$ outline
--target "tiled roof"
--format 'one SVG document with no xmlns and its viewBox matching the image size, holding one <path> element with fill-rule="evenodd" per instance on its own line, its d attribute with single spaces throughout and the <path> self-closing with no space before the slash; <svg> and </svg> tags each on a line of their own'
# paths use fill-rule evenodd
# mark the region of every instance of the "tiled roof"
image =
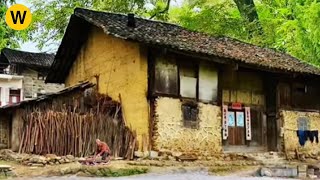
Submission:
<svg viewBox="0 0 320 180">
<path fill-rule="evenodd" d="M 128 15 L 94 11 L 85 9 L 77 8 L 74 12 L 73 16 L 70 21 L 69 26 L 72 21 L 85 21 L 87 24 L 96 26 L 102 29 L 105 33 L 122 39 L 134 41 L 145 44 L 165 47 L 180 51 L 202 54 L 213 58 L 220 57 L 225 61 L 229 61 L 235 63 L 242 63 L 266 69 L 276 70 L 286 72 L 304 73 L 309 74 L 320 75 L 320 69 L 299 60 L 287 54 L 275 51 L 275 50 L 264 48 L 226 37 L 215 37 L 202 33 L 188 30 L 180 26 L 168 23 L 144 19 L 135 17 L 136 25 L 134 28 L 127 25 L 128 19 Z M 54 62 L 52 73 L 57 71 L 63 64 L 58 62 Z M 52 81 L 62 81 L 63 77 L 54 77 L 49 74 L 47 80 Z M 65 37 L 62 43 L 71 38 Z M 61 59 L 56 58 L 55 61 L 59 61 Z M 75 59 L 68 59 L 69 61 L 73 61 Z"/>
<path fill-rule="evenodd" d="M 50 67 L 54 60 L 54 54 L 38 53 L 25 52 L 23 51 L 15 50 L 7 48 L 3 48 L 5 49 L 2 49 L 1 54 L 0 63 L 19 64 L 30 66 L 33 66 L 46 68 L 50 68 Z"/>
<path fill-rule="evenodd" d="M 4 110 L 7 110 L 13 108 L 19 108 L 23 106 L 28 105 L 36 104 L 36 103 L 48 100 L 50 100 L 53 98 L 61 96 L 65 96 L 66 94 L 80 90 L 85 90 L 94 86 L 95 85 L 87 81 L 83 82 L 79 82 L 79 83 L 69 87 L 65 88 L 60 91 L 43 95 L 40 96 L 32 99 L 26 100 L 20 102 L 7 105 L 0 107 L 0 112 Z"/>
</svg>

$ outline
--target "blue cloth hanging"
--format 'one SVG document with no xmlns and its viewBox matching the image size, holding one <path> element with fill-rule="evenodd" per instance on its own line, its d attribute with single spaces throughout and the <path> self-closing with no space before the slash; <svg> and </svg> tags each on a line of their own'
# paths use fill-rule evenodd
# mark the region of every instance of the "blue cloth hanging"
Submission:
<svg viewBox="0 0 320 180">
<path fill-rule="evenodd" d="M 304 146 L 307 140 L 308 136 L 308 131 L 300 130 L 298 130 L 297 133 L 297 135 L 299 139 L 299 144 L 302 146 Z"/>
</svg>

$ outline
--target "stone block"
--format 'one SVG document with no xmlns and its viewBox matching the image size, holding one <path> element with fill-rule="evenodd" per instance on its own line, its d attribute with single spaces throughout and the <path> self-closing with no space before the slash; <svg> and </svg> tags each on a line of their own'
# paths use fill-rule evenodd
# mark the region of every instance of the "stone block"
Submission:
<svg viewBox="0 0 320 180">
<path fill-rule="evenodd" d="M 65 157 L 69 160 L 73 161 L 75 159 L 73 155 L 68 155 Z"/>
<path fill-rule="evenodd" d="M 57 157 L 57 155 L 53 154 L 46 154 L 45 157 L 48 158 L 53 159 Z"/>
<path fill-rule="evenodd" d="M 142 158 L 144 157 L 144 153 L 140 151 L 135 151 L 134 154 L 135 157 Z"/>
<path fill-rule="evenodd" d="M 158 158 L 159 157 L 159 153 L 156 151 L 150 151 L 150 156 L 148 156 L 152 159 Z"/>
<path fill-rule="evenodd" d="M 301 172 L 307 172 L 307 165 L 300 165 L 298 166 L 298 170 L 299 174 Z"/>
<path fill-rule="evenodd" d="M 172 152 L 172 156 L 177 157 L 181 156 L 183 154 L 180 152 Z"/>
<path fill-rule="evenodd" d="M 170 161 L 176 160 L 176 158 L 172 156 L 168 156 L 168 160 L 172 160 Z"/>
<path fill-rule="evenodd" d="M 150 153 L 149 151 L 144 151 L 143 154 L 143 158 L 145 158 L 149 157 Z"/>
<path fill-rule="evenodd" d="M 297 177 L 298 175 L 298 173 L 297 168 L 293 167 L 274 167 L 270 168 L 261 168 L 260 173 L 261 176 L 274 177 Z"/>
<path fill-rule="evenodd" d="M 42 163 L 46 162 L 46 158 L 42 156 L 35 156 L 31 157 L 29 161 L 32 163 Z"/>
<path fill-rule="evenodd" d="M 306 178 L 307 177 L 307 173 L 305 172 L 299 172 L 298 175 L 299 178 Z"/>
<path fill-rule="evenodd" d="M 273 175 L 272 171 L 270 170 L 272 169 L 266 168 L 261 168 L 260 173 L 261 177 L 262 176 L 272 177 Z"/>
<path fill-rule="evenodd" d="M 315 175 L 308 175 L 308 178 L 313 179 L 317 179 L 317 176 Z"/>
<path fill-rule="evenodd" d="M 37 167 L 44 167 L 45 165 L 41 163 L 34 163 L 30 166 Z"/>
<path fill-rule="evenodd" d="M 82 157 L 78 158 L 75 158 L 76 161 L 82 161 L 86 160 L 86 158 Z"/>
<path fill-rule="evenodd" d="M 314 174 L 314 169 L 308 168 L 307 171 L 307 175 L 314 175 L 315 173 Z"/>
</svg>

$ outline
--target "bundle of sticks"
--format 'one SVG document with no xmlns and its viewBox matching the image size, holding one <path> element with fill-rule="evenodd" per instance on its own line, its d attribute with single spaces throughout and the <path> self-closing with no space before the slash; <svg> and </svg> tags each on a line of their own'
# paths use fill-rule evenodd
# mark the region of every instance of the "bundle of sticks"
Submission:
<svg viewBox="0 0 320 180">
<path fill-rule="evenodd" d="M 95 139 L 99 139 L 105 142 L 109 145 L 114 157 L 122 157 L 126 159 L 133 159 L 134 150 L 137 146 L 136 133 L 127 127 L 123 117 L 121 108 L 121 104 L 113 101 L 107 95 L 90 95 L 90 99 L 86 99 L 85 102 L 91 102 L 86 104 L 82 98 L 73 98 L 61 101 L 56 101 L 44 102 L 40 105 L 25 109 L 23 116 L 24 121 L 23 132 L 21 135 L 19 153 L 48 154 L 55 154 L 61 156 L 70 154 L 78 157 L 82 157 L 92 155 L 96 149 Z M 53 106 L 60 106 L 58 108 Z"/>
</svg>

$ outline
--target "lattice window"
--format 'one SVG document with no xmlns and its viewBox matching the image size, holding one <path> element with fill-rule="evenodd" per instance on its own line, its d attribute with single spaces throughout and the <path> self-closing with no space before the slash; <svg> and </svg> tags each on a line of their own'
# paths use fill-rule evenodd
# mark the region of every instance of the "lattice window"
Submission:
<svg viewBox="0 0 320 180">
<path fill-rule="evenodd" d="M 182 115 L 184 127 L 195 129 L 197 129 L 199 127 L 198 110 L 197 104 L 189 103 L 183 103 L 181 107 L 182 111 Z"/>
</svg>

